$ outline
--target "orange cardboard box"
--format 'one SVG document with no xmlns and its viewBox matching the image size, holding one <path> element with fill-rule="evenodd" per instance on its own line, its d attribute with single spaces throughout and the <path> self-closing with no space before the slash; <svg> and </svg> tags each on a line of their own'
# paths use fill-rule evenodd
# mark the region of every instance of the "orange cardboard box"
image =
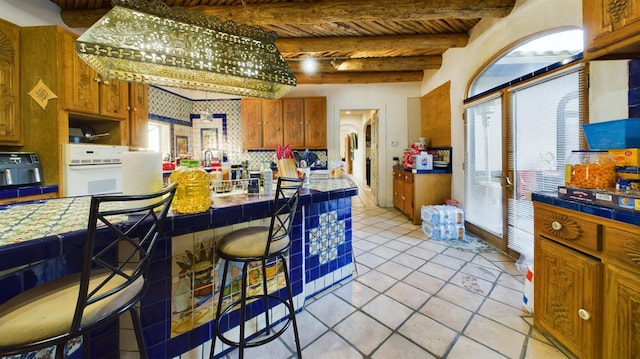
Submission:
<svg viewBox="0 0 640 359">
<path fill-rule="evenodd" d="M 639 148 L 627 148 L 625 149 L 616 149 L 608 150 L 609 155 L 612 156 L 616 163 L 616 166 L 621 167 L 640 167 L 640 163 Z"/>
</svg>

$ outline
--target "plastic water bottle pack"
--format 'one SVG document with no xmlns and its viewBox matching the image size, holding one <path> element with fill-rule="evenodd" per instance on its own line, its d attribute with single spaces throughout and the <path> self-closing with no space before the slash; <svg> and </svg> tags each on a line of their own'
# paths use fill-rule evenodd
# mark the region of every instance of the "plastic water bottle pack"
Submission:
<svg viewBox="0 0 640 359">
<path fill-rule="evenodd" d="M 431 205 L 429 206 L 422 206 L 421 211 L 421 217 L 423 221 L 422 228 L 424 233 L 432 239 L 437 240 L 454 240 L 467 242 L 464 225 L 464 212 L 459 207 L 444 205 Z"/>
</svg>

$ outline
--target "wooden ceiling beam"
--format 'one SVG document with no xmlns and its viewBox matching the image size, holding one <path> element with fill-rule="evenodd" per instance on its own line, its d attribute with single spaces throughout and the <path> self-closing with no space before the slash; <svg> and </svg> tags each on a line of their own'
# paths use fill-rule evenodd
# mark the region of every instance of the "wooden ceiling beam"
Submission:
<svg viewBox="0 0 640 359">
<path fill-rule="evenodd" d="M 278 38 L 275 45 L 282 54 L 293 53 L 334 52 L 389 51 L 440 48 L 463 47 L 467 45 L 469 38 L 468 34 L 464 33 L 459 33 L 455 34 L 429 34 L 407 35 L 352 37 L 345 36 L 333 37 L 293 38 Z"/>
<path fill-rule="evenodd" d="M 413 56 L 411 57 L 375 58 L 349 59 L 316 59 L 317 73 L 337 73 L 346 71 L 353 72 L 369 72 L 376 71 L 380 72 L 403 71 L 421 71 L 425 69 L 439 69 L 442 64 L 442 56 Z M 291 69 L 295 73 L 303 73 L 303 62 L 298 60 L 288 60 L 287 62 Z"/>
<path fill-rule="evenodd" d="M 424 74 L 423 71 L 415 71 L 397 72 L 350 72 L 328 73 L 319 73 L 314 75 L 296 74 L 297 84 L 357 84 L 380 83 L 413 82 L 422 82 Z"/>
<path fill-rule="evenodd" d="M 412 0 L 386 0 L 382 2 L 366 0 L 319 0 L 312 2 L 302 2 L 298 3 L 284 2 L 265 4 L 261 3 L 255 4 L 210 7 L 206 6 L 198 6 L 194 7 L 208 15 L 214 15 L 240 23 L 260 25 L 267 24 L 317 24 L 329 22 L 378 21 L 382 19 L 393 21 L 420 20 L 432 20 L 448 18 L 469 19 L 476 19 L 486 17 L 506 17 L 514 7 L 515 0 L 424 0 L 420 1 Z"/>
<path fill-rule="evenodd" d="M 330 22 L 370 21 L 378 21 L 382 19 L 393 21 L 422 20 L 432 20 L 449 18 L 468 19 L 475 19 L 487 17 L 506 17 L 514 7 L 515 0 L 477 0 L 473 1 L 463 0 L 385 0 L 384 5 L 379 2 L 367 0 L 319 0 L 314 2 L 302 2 L 298 3 L 284 2 L 268 4 L 260 3 L 256 4 L 215 6 L 209 5 L 186 6 L 187 10 L 201 11 L 207 15 L 214 15 L 226 20 L 230 19 L 239 24 L 266 25 L 291 24 L 320 24 Z M 63 9 L 60 14 L 64 23 L 71 28 L 88 28 L 105 14 L 110 9 L 106 8 L 88 9 Z"/>
</svg>

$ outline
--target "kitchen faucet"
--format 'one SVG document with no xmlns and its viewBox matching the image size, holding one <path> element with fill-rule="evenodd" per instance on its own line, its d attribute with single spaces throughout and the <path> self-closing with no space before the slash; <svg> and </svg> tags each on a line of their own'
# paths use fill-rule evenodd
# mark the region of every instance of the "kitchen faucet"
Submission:
<svg viewBox="0 0 640 359">
<path fill-rule="evenodd" d="M 213 159 L 213 152 L 209 149 L 204 149 L 203 152 L 203 157 L 204 167 L 210 167 L 211 163 Z"/>
</svg>

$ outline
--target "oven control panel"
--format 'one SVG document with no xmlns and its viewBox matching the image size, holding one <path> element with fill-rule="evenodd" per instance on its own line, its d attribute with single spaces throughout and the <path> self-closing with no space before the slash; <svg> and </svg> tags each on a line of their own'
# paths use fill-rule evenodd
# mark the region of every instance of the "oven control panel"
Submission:
<svg viewBox="0 0 640 359">
<path fill-rule="evenodd" d="M 123 152 L 128 152 L 128 146 L 99 145 L 93 144 L 80 144 L 71 143 L 67 144 L 63 144 L 64 148 L 64 165 L 73 166 L 98 165 L 105 165 L 120 164 L 121 162 Z"/>
</svg>

